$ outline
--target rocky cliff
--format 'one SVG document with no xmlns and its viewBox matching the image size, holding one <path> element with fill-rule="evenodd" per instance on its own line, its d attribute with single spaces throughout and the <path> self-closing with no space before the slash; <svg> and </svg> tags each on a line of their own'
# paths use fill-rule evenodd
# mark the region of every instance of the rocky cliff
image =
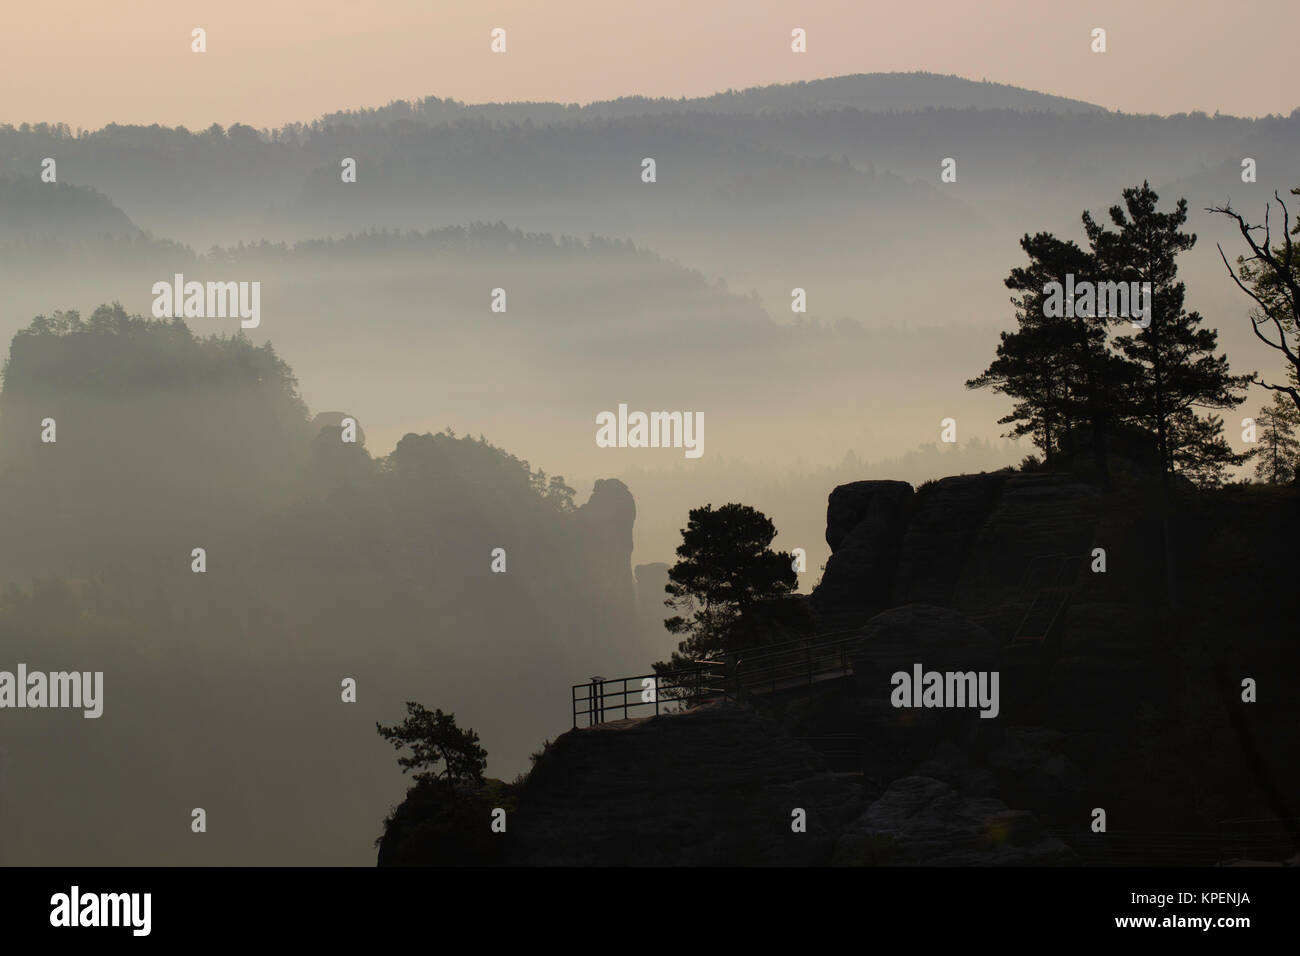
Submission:
<svg viewBox="0 0 1300 956">
<path fill-rule="evenodd" d="M 992 863 L 1069 863 L 1075 858 L 1062 842 L 1045 834 L 1029 813 L 1011 811 L 996 796 L 965 796 L 943 781 L 925 776 L 902 779 L 872 800 L 859 774 L 830 772 L 823 757 L 803 741 L 792 738 L 778 722 L 734 705 L 710 705 L 676 714 L 625 720 L 574 731 L 558 739 L 541 759 L 523 789 L 507 862 L 519 865 L 816 865 Z"/>
<path fill-rule="evenodd" d="M 1294 853 L 1290 798 L 1299 789 L 1293 742 L 1300 704 L 1295 691 L 1275 678 L 1300 666 L 1294 635 L 1296 600 L 1285 556 L 1300 533 L 1300 497 L 1295 492 L 1239 489 L 1189 497 L 1162 523 L 1152 489 L 1101 490 L 1062 475 L 1007 472 L 946 478 L 914 490 L 903 482 L 867 481 L 836 487 L 828 499 L 826 536 L 832 555 L 809 603 L 822 632 L 835 632 L 852 664 L 849 675 L 815 686 L 572 731 L 548 747 L 523 785 L 506 859 L 514 864 L 791 865 L 1066 865 L 1082 863 L 1210 863 L 1229 855 L 1223 820 L 1242 817 L 1271 828 L 1277 839 L 1256 845 L 1255 856 L 1281 859 Z M 998 675 L 996 706 L 899 706 L 894 675 L 926 671 Z M 1250 705 L 1241 698 L 1241 679 L 1248 674 L 1270 675 L 1271 700 Z M 1221 595 L 1253 575 L 1265 599 L 1235 606 Z M 1107 832 L 1093 832 L 1098 808 L 1108 815 Z"/>
</svg>

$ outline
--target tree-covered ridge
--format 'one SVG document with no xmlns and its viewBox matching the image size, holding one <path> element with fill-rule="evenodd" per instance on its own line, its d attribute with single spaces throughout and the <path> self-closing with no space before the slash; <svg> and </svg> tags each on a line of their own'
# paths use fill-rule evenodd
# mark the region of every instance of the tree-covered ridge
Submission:
<svg viewBox="0 0 1300 956">
<path fill-rule="evenodd" d="M 99 307 L 85 320 L 76 309 L 37 316 L 14 337 L 0 374 L 0 427 L 29 431 L 29 416 L 44 408 L 45 417 L 66 408 L 70 417 L 94 416 L 95 427 L 110 431 L 126 423 L 114 419 L 116 402 L 131 402 L 136 415 L 164 415 L 176 392 L 213 393 L 228 401 L 231 393 L 248 393 L 260 406 L 257 415 L 238 421 L 235 433 L 223 434 L 220 421 L 235 417 L 203 414 L 193 423 L 212 430 L 194 434 L 195 440 L 229 453 L 257 438 L 246 426 L 275 423 L 284 430 L 276 433 L 300 452 L 321 437 L 313 428 L 293 370 L 269 342 L 257 346 L 242 333 L 196 335 L 182 319 L 160 319 L 128 314 L 119 302 Z M 463 483 L 465 490 L 491 488 L 504 493 L 534 494 L 564 511 L 572 510 L 573 489 L 564 485 L 562 476 L 551 476 L 480 437 L 460 436 L 450 428 L 436 434 L 409 434 L 386 456 L 371 460 L 374 475 L 440 476 L 444 481 Z M 0 464 L 5 462 L 3 448 L 30 444 L 13 434 L 10 441 L 0 441 Z M 338 439 L 337 428 L 327 436 Z M 135 431 L 148 432 L 142 423 Z"/>
<path fill-rule="evenodd" d="M 112 739 L 67 735 L 65 724 L 34 722 L 3 742 L 16 765 L 44 764 L 52 747 L 62 755 L 53 815 L 78 804 L 88 827 L 103 828 L 105 858 L 139 862 L 204 858 L 210 862 L 355 862 L 371 854 L 375 814 L 396 801 L 390 759 L 374 750 L 373 721 L 390 722 L 391 702 L 424 693 L 469 716 L 505 776 L 525 765 L 538 733 L 556 735 L 568 722 L 551 693 L 600 652 L 611 668 L 632 669 L 656 653 L 635 630 L 630 558 L 634 507 L 625 486 L 606 481 L 580 506 L 566 481 L 479 436 L 412 431 L 385 453 L 344 441 L 339 421 L 353 409 L 310 415 L 293 370 L 273 348 L 236 335 L 202 335 L 182 321 L 140 317 L 113 303 L 86 315 L 69 310 L 39 316 L 13 338 L 0 391 L 0 636 L 13 660 L 105 671 Z M 239 767 L 203 784 L 234 833 L 218 846 L 177 848 L 139 807 L 178 799 L 214 766 Z M 354 786 L 317 789 L 304 816 L 267 831 L 266 805 L 302 800 L 302 786 L 341 760 L 358 771 Z M 82 806 L 87 766 L 125 760 L 141 770 L 122 790 L 124 801 Z M 41 824 L 5 848 L 6 859 L 73 858 L 85 848 L 75 833 L 64 842 Z M 357 720 L 339 722 L 339 682 L 345 675 L 358 681 Z M 45 821 L 24 790 L 13 813 Z M 287 755 L 268 725 L 300 740 Z M 435 400 L 417 412 L 433 423 L 443 415 Z M 624 645 L 608 646 L 610 634 L 631 635 Z"/>
<path fill-rule="evenodd" d="M 307 418 L 307 409 L 300 396 L 297 378 L 269 342 L 257 347 L 244 334 L 196 336 L 182 319 L 158 319 L 128 314 L 119 302 L 99 307 L 84 321 L 76 309 L 37 316 L 14 336 L 2 373 L 5 396 L 10 399 L 60 394 L 71 390 L 110 390 L 118 394 L 161 387 L 239 385 L 259 386 Z"/>
<path fill-rule="evenodd" d="M 10 172 L 0 173 L 0 240 L 12 240 L 38 236 L 69 238 L 111 236 L 136 236 L 141 232 L 123 211 L 114 204 L 110 198 L 98 190 L 65 182 L 43 182 L 34 169 L 31 175 L 18 175 Z"/>
<path fill-rule="evenodd" d="M 593 235 L 585 239 L 573 236 L 530 232 L 499 222 L 479 222 L 424 230 L 375 228 L 351 232 L 341 237 L 328 237 L 292 242 L 260 241 L 213 247 L 198 257 L 198 264 L 242 264 L 293 258 L 315 261 L 349 260 L 363 256 L 417 256 L 424 260 L 431 256 L 459 259 L 483 252 L 533 258 L 543 261 L 565 259 L 634 262 L 690 276 L 698 287 L 706 284 L 703 275 L 668 262 L 665 258 L 630 241 Z"/>
<path fill-rule="evenodd" d="M 339 429 L 314 425 L 293 371 L 269 342 L 257 346 L 243 334 L 198 336 L 180 319 L 161 320 L 129 314 L 117 303 L 98 307 L 87 319 L 74 310 L 38 316 L 12 340 L 0 390 L 0 478 L 8 489 L 1 509 L 17 542 L 2 558 L 8 569 L 65 571 L 91 568 L 128 549 L 155 558 L 180 547 L 179 538 L 212 540 L 252 530 L 269 515 L 348 487 L 380 499 L 403 499 L 412 507 L 435 510 L 450 526 L 485 515 L 516 516 L 535 508 L 561 514 L 573 512 L 573 488 L 486 441 L 445 433 L 406 436 L 390 454 L 375 459 L 362 445 L 342 443 Z"/>
<path fill-rule="evenodd" d="M 661 97 L 627 96 L 584 104 L 548 102 L 520 102 L 469 104 L 450 98 L 430 96 L 413 101 L 395 100 L 383 107 L 340 111 L 323 116 L 315 125 L 351 124 L 369 125 L 405 122 L 440 124 L 468 117 L 480 117 L 501 122 L 553 122 L 692 111 L 725 113 L 829 110 L 847 108 L 878 111 L 948 108 L 1005 109 L 1104 112 L 1101 107 L 1086 102 L 1036 92 L 1009 85 L 922 72 L 858 74 L 724 91 L 701 97 Z"/>
</svg>

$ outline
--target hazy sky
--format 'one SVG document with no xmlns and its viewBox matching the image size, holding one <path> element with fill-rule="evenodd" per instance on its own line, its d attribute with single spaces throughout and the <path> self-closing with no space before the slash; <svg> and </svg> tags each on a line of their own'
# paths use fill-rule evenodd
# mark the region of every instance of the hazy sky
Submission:
<svg viewBox="0 0 1300 956">
<path fill-rule="evenodd" d="M 543 0 L 451 3 L 417 0 L 7 0 L 0 15 L 0 122 L 48 121 L 95 129 L 109 122 L 180 124 L 193 128 L 244 121 L 259 128 L 312 119 L 327 111 L 433 95 L 473 102 L 528 99 L 585 102 L 632 94 L 676 96 L 853 73 L 923 70 L 1007 83 L 1131 112 L 1288 113 L 1300 103 L 1286 68 L 1300 23 L 1300 3 L 1290 0 L 912 0 L 902 4 L 858 0 Z M 490 53 L 488 32 L 499 25 L 508 31 L 508 53 Z M 1108 30 L 1108 52 L 1094 55 L 1088 47 L 1094 26 Z M 790 30 L 807 30 L 808 53 L 790 52 Z M 190 52 L 192 28 L 207 30 L 208 53 Z"/>
</svg>

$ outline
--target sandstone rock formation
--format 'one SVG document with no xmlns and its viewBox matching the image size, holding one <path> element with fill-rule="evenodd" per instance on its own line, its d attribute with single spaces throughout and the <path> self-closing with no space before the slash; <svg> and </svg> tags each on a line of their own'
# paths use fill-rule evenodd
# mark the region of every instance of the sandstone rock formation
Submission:
<svg viewBox="0 0 1300 956">
<path fill-rule="evenodd" d="M 885 794 L 871 804 L 863 814 L 846 828 L 837 842 L 833 862 L 839 865 L 948 866 L 985 865 L 1065 865 L 1079 862 L 1072 851 L 1060 840 L 1045 834 L 1030 812 L 1011 810 L 996 798 L 964 796 L 941 781 L 919 775 L 896 780 Z"/>
<path fill-rule="evenodd" d="M 848 672 L 743 695 L 747 707 L 714 705 L 648 719 L 619 721 L 562 735 L 542 756 L 521 792 L 509 861 L 528 864 L 773 865 L 1074 865 L 1082 862 L 1213 863 L 1214 815 L 1230 805 L 1287 820 L 1285 788 L 1267 775 L 1287 772 L 1293 697 L 1241 708 L 1237 673 L 1293 671 L 1294 639 L 1268 630 L 1220 635 L 1213 621 L 1234 621 L 1240 610 L 1217 605 L 1207 589 L 1257 550 L 1272 548 L 1278 561 L 1241 565 L 1240 575 L 1268 573 L 1277 594 L 1299 514 L 1260 500 L 1217 501 L 1182 542 L 1187 580 L 1204 582 L 1187 600 L 1213 620 L 1158 606 L 1166 576 L 1162 535 L 1141 489 L 1109 493 L 1060 474 L 1007 472 L 946 478 L 916 490 L 903 482 L 863 481 L 837 487 L 828 499 L 826 539 L 833 552 L 809 603 L 822 633 L 831 631 L 852 664 Z M 919 665 L 926 671 L 999 674 L 998 717 L 983 719 L 975 707 L 895 707 L 892 676 Z M 1142 835 L 1174 824 L 1206 831 L 1180 852 Z M 638 601 L 658 605 L 667 567 L 640 567 L 637 575 Z M 1121 837 L 1092 834 L 1087 823 L 1095 805 L 1114 807 Z M 1047 625 L 1033 622 L 1036 595 L 1065 593 Z M 807 811 L 807 833 L 791 832 L 791 810 Z M 1201 749 L 1218 769 L 1207 777 L 1197 776 Z M 1017 634 L 1042 634 L 1046 640 L 1016 641 Z M 1108 567 L 1093 564 L 1101 548 Z"/>
<path fill-rule="evenodd" d="M 821 756 L 785 733 L 774 722 L 739 707 L 716 705 L 681 713 L 615 722 L 569 732 L 555 741 L 538 761 L 521 794 L 510 863 L 558 865 L 805 865 L 829 863 L 838 830 L 863 809 L 861 786 L 850 776 L 829 773 Z M 807 833 L 792 832 L 792 810 L 806 810 Z"/>
<path fill-rule="evenodd" d="M 825 630 L 855 625 L 892 603 L 894 574 L 911 511 L 913 490 L 908 483 L 895 481 L 863 481 L 837 487 L 831 494 L 828 503 L 826 539 L 832 550 L 832 556 L 811 600 Z"/>
</svg>

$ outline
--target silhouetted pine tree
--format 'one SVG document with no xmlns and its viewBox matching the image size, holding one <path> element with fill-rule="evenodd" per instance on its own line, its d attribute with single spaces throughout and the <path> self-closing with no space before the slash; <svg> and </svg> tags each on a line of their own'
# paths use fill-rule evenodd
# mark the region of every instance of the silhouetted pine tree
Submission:
<svg viewBox="0 0 1300 956">
<path fill-rule="evenodd" d="M 1172 213 L 1157 212 L 1158 195 L 1146 184 L 1124 190 L 1123 203 L 1108 210 L 1113 230 L 1084 213 L 1083 220 L 1099 272 L 1109 281 L 1151 282 L 1151 324 L 1134 334 L 1117 337 L 1116 345 L 1139 375 L 1125 402 L 1127 417 L 1154 434 L 1164 477 L 1181 473 L 1203 484 L 1219 483 L 1226 466 L 1241 462 L 1223 436 L 1222 421 L 1213 415 L 1201 416 L 1196 409 L 1228 409 L 1240 405 L 1250 376 L 1232 376 L 1225 356 L 1217 353 L 1217 331 L 1202 327 L 1202 315 L 1184 310 L 1185 285 L 1177 279 L 1176 256 L 1196 244 L 1196 235 L 1179 231 L 1188 216 L 1186 199 L 1180 199 Z"/>
<path fill-rule="evenodd" d="M 1091 255 L 1072 241 L 1063 241 L 1048 233 L 1024 236 L 1019 243 L 1029 258 L 1029 265 L 1013 269 L 1004 284 L 1021 295 L 1011 300 L 1017 309 L 1018 330 L 1002 334 L 995 360 L 982 375 L 965 383 L 971 388 L 989 387 L 1018 399 L 1010 414 L 998 421 L 1017 424 L 1009 436 L 1031 435 L 1050 468 L 1059 452 L 1077 450 L 1085 437 L 1092 447 L 1099 476 L 1104 480 L 1107 473 L 1105 436 L 1116 413 L 1114 384 L 1124 378 L 1123 360 L 1107 352 L 1106 321 L 1087 315 L 1052 317 L 1045 315 L 1046 285 L 1056 281 L 1064 286 L 1069 275 L 1077 282 L 1090 279 L 1097 268 Z"/>
<path fill-rule="evenodd" d="M 711 504 L 689 511 L 688 528 L 682 529 L 683 541 L 675 551 L 679 560 L 669 569 L 665 606 L 690 613 L 689 618 L 678 615 L 664 620 L 668 632 L 685 636 L 670 661 L 654 664 L 657 674 L 730 652 L 794 636 L 810 628 L 811 620 L 804 603 L 795 593 L 799 584 L 790 553 L 773 551 L 770 545 L 777 532 L 772 522 L 760 511 L 736 502 L 714 509 Z"/>
<path fill-rule="evenodd" d="M 1258 430 L 1256 447 L 1246 454 L 1246 458 L 1256 460 L 1255 475 L 1259 480 L 1271 484 L 1288 484 L 1300 478 L 1300 442 L 1294 434 L 1300 423 L 1300 414 L 1286 393 L 1274 392 L 1271 407 L 1262 408 L 1257 415 Z"/>
</svg>

